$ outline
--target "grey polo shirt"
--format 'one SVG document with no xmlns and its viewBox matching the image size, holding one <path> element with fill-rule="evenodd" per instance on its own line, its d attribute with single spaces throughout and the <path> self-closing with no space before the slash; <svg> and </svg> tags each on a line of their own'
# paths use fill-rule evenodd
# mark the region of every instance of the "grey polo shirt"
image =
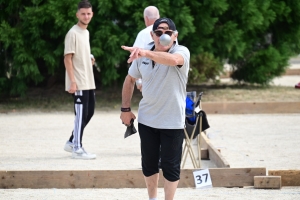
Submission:
<svg viewBox="0 0 300 200">
<path fill-rule="evenodd" d="M 128 74 L 135 78 L 142 78 L 142 95 L 143 97 L 140 102 L 138 112 L 138 122 L 151 127 L 161 129 L 182 129 L 185 125 L 186 87 L 188 76 L 190 57 L 190 51 L 185 47 L 174 43 L 168 53 L 182 55 L 184 59 L 184 63 L 182 67 L 174 66 L 168 66 L 157 63 L 153 66 L 153 62 L 148 58 L 144 57 L 134 60 L 130 66 Z M 154 43 L 151 43 L 148 49 L 152 48 Z"/>
</svg>

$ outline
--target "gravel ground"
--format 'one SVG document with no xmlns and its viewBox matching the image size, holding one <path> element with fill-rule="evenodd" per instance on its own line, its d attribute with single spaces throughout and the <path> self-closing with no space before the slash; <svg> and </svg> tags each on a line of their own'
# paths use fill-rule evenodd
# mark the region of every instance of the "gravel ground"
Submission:
<svg viewBox="0 0 300 200">
<path fill-rule="evenodd" d="M 18 113 L 0 114 L 0 170 L 73 170 L 140 169 L 139 139 L 137 134 L 124 139 L 125 126 L 120 123 L 119 112 L 96 112 L 86 129 L 83 138 L 84 147 L 89 151 L 97 154 L 97 160 L 84 161 L 71 159 L 69 153 L 63 151 L 64 144 L 71 133 L 73 118 L 73 113 L 63 112 L 41 113 L 36 112 L 32 113 Z M 300 136 L 300 113 L 298 114 L 223 115 L 209 115 L 208 119 L 211 126 L 207 131 L 207 135 L 214 146 L 221 149 L 222 154 L 232 167 L 265 167 L 269 169 L 300 169 L 300 150 L 299 146 Z M 23 189 L 0 189 L 0 199 L 64 199 L 68 198 L 77 199 L 107 199 L 111 200 L 124 199 L 147 199 L 147 189 Z M 175 200 L 200 199 L 281 199 L 300 199 L 300 187 L 284 187 L 280 190 L 263 190 L 246 187 L 244 188 L 213 188 L 207 189 L 179 188 L 176 193 Z M 159 199 L 163 199 L 163 189 L 159 188 Z"/>
</svg>

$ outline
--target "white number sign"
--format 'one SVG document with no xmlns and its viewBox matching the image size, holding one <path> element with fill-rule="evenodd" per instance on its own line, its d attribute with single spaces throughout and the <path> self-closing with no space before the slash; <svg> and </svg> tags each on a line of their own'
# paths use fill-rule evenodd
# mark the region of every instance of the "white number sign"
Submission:
<svg viewBox="0 0 300 200">
<path fill-rule="evenodd" d="M 203 169 L 205 170 L 198 170 L 193 172 L 195 184 L 196 186 L 196 188 L 205 188 L 212 187 L 212 183 L 209 171 L 208 169 Z"/>
</svg>

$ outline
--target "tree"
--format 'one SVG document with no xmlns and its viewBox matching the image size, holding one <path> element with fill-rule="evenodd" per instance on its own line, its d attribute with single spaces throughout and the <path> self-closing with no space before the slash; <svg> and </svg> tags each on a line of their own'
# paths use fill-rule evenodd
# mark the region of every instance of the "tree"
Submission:
<svg viewBox="0 0 300 200">
<path fill-rule="evenodd" d="M 289 57 L 299 54 L 300 36 L 299 38 L 300 24 L 300 2 L 291 0 L 277 1 L 279 0 L 267 0 L 263 1 L 257 0 L 217 0 L 207 1 L 203 0 L 198 2 L 190 1 L 188 5 L 193 9 L 192 16 L 195 16 L 194 24 L 196 28 L 196 32 L 187 39 L 186 43 L 192 44 L 193 56 L 207 52 L 213 54 L 215 59 L 224 62 L 226 61 L 233 66 L 232 78 L 241 81 L 248 83 L 268 84 L 273 78 L 281 75 L 285 70 L 288 65 Z M 197 12 L 202 14 L 197 16 Z"/>
<path fill-rule="evenodd" d="M 144 27 L 143 16 L 143 11 L 146 6 L 153 5 L 158 7 L 162 17 L 169 17 L 173 19 L 179 32 L 179 43 L 188 47 L 191 53 L 191 63 L 190 82 L 198 83 L 215 77 L 221 73 L 223 64 L 227 62 L 233 66 L 232 79 L 249 83 L 268 84 L 274 77 L 279 76 L 283 73 L 288 64 L 288 59 L 292 56 L 299 53 L 300 41 L 300 2 L 293 0 L 182 0 L 173 1 L 165 0 L 147 0 L 143 1 L 135 0 L 90 0 L 93 6 L 94 16 L 89 27 L 92 51 L 101 70 L 101 85 L 109 85 L 114 82 L 121 84 L 128 70 L 127 58 L 129 54 L 121 49 L 121 45 L 132 45 L 137 34 Z M 27 87 L 35 85 L 45 85 L 51 76 L 57 76 L 64 77 L 65 71 L 63 60 L 64 38 L 66 33 L 77 21 L 75 14 L 77 8 L 78 0 L 61 1 L 53 0 L 0 0 L 0 92 L 15 95 L 25 94 Z"/>
<path fill-rule="evenodd" d="M 242 54 L 238 54 L 238 52 L 228 55 L 229 61 L 234 67 L 232 77 L 237 80 L 250 83 L 267 84 L 276 77 L 281 75 L 285 70 L 288 65 L 288 61 L 290 57 L 299 54 L 300 40 L 300 12 L 300 2 L 291 0 L 279 1 L 278 0 L 266 1 L 253 0 L 251 1 L 242 1 L 239 6 L 237 1 L 232 1 L 229 10 L 242 10 L 241 14 L 233 12 L 227 14 L 227 20 L 231 19 L 242 33 L 240 41 L 244 49 L 241 50 Z"/>
<path fill-rule="evenodd" d="M 26 1 L 16 0 L 6 1 L 2 0 L 0 3 L 1 14 L 0 35 L 0 45 L 1 51 L 0 56 L 1 60 L 0 83 L 0 91 L 4 92 L 8 92 L 12 95 L 20 94 L 24 94 L 28 86 L 33 83 L 36 84 L 40 83 L 46 78 L 54 74 L 58 71 L 58 67 L 62 67 L 63 43 L 65 34 L 69 27 L 74 24 L 76 7 L 77 1 L 72 0 L 65 2 L 52 0 L 46 1 L 38 0 Z"/>
<path fill-rule="evenodd" d="M 145 28 L 143 17 L 144 8 L 150 5 L 154 5 L 159 8 L 161 16 L 167 16 L 173 19 L 180 28 L 180 39 L 187 35 L 190 32 L 195 31 L 192 22 L 193 18 L 190 13 L 190 9 L 186 6 L 184 0 L 179 0 L 170 2 L 169 0 L 136 1 L 130 0 L 119 0 L 115 1 L 107 0 L 90 1 L 94 5 L 94 12 L 95 16 L 92 21 L 90 29 L 93 34 L 91 43 L 92 47 L 92 51 L 100 62 L 101 71 L 103 71 L 102 76 L 102 83 L 106 85 L 117 79 L 121 84 L 128 70 L 128 64 L 126 63 L 129 53 L 120 49 L 121 45 L 125 45 L 129 46 L 133 45 L 136 36 L 141 29 Z"/>
</svg>

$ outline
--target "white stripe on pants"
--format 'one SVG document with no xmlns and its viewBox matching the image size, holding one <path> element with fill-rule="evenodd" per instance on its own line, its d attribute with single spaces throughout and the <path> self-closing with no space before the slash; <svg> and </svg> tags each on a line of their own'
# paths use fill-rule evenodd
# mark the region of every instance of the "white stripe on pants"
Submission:
<svg viewBox="0 0 300 200">
<path fill-rule="evenodd" d="M 76 104 L 75 102 L 74 106 L 76 114 L 75 117 L 74 123 L 73 140 L 74 146 L 74 150 L 76 150 L 81 147 L 81 143 L 80 136 L 81 138 L 82 121 L 83 108 L 83 104 Z M 83 95 L 81 90 L 75 92 L 75 96 L 81 96 Z"/>
</svg>

